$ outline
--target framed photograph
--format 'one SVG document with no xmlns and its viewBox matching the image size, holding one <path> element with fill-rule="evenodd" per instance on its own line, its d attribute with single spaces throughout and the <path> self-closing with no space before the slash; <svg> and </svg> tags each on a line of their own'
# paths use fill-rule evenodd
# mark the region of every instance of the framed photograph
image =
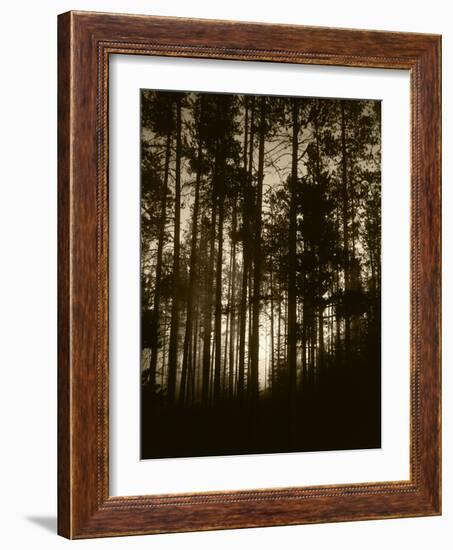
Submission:
<svg viewBox="0 0 453 550">
<path fill-rule="evenodd" d="M 59 15 L 59 311 L 58 532 L 67 538 L 81 538 L 434 515 L 441 514 L 440 350 L 441 38 L 433 35 L 78 12 Z"/>
</svg>

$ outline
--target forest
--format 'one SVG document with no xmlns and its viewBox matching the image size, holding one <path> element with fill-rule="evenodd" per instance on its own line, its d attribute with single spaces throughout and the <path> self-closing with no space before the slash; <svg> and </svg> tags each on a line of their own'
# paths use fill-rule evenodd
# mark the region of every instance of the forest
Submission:
<svg viewBox="0 0 453 550">
<path fill-rule="evenodd" d="M 381 153 L 381 101 L 141 90 L 141 458 L 153 458 L 380 447 Z"/>
</svg>

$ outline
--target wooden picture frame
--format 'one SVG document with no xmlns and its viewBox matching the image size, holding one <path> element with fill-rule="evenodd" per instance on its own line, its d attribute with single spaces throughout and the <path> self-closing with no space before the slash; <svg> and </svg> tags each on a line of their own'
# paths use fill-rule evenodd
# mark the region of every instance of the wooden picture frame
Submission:
<svg viewBox="0 0 453 550">
<path fill-rule="evenodd" d="M 58 213 L 59 297 L 58 324 L 58 533 L 68 538 L 81 538 L 251 527 L 436 515 L 441 514 L 441 388 L 440 367 L 441 339 L 440 325 L 441 267 L 440 249 L 441 153 L 441 38 L 435 35 L 354 30 L 80 12 L 60 14 L 58 24 L 59 71 L 58 134 Z M 207 58 L 410 70 L 411 104 L 411 230 L 410 441 L 410 481 L 184 494 L 123 497 L 109 496 L 108 348 L 108 106 L 109 58 L 110 54 Z"/>
</svg>

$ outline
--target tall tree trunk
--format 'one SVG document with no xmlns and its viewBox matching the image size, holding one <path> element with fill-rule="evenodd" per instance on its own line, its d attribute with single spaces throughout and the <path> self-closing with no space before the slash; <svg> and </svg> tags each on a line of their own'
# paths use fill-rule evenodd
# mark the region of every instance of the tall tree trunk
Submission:
<svg viewBox="0 0 453 550">
<path fill-rule="evenodd" d="M 246 97 L 245 104 L 245 114 L 244 147 L 243 169 L 244 173 L 242 225 L 242 235 L 243 239 L 242 254 L 242 280 L 240 310 L 240 336 L 239 347 L 238 370 L 238 395 L 241 400 L 244 393 L 245 371 L 245 348 L 247 321 L 247 303 L 248 287 L 249 255 L 249 226 L 250 204 L 250 175 L 251 169 L 248 168 L 249 158 L 252 165 L 253 149 L 253 142 L 254 138 L 253 131 L 254 117 L 253 113 L 254 107 L 254 98 L 252 98 L 252 109 L 250 129 L 250 153 L 248 156 L 248 125 L 249 101 Z"/>
<path fill-rule="evenodd" d="M 177 364 L 179 332 L 179 304 L 180 282 L 180 231 L 181 187 L 181 144 L 182 140 L 181 119 L 181 97 L 178 97 L 176 104 L 176 130 L 177 134 L 176 143 L 175 191 L 175 212 L 174 235 L 174 254 L 173 277 L 173 297 L 171 315 L 171 324 L 169 348 L 169 364 L 168 387 L 168 398 L 174 401 L 176 393 L 176 386 Z"/>
<path fill-rule="evenodd" d="M 307 320 L 306 309 L 306 305 L 304 302 L 302 310 L 302 323 L 301 336 L 302 358 L 302 380 L 306 380 L 307 372 Z"/>
<path fill-rule="evenodd" d="M 186 395 L 186 390 L 187 372 L 193 368 L 189 354 L 189 350 L 193 329 L 194 297 L 196 286 L 197 252 L 198 226 L 200 189 L 202 166 L 202 142 L 201 135 L 202 113 L 200 115 L 198 138 L 197 165 L 196 181 L 192 225 L 192 233 L 190 259 L 189 288 L 188 297 L 186 323 L 183 351 L 183 358 L 181 378 L 180 400 L 184 402 Z"/>
<path fill-rule="evenodd" d="M 254 263 L 253 286 L 252 311 L 252 328 L 251 355 L 251 392 L 254 397 L 258 397 L 259 387 L 259 340 L 261 277 L 261 249 L 262 211 L 263 182 L 264 176 L 264 150 L 265 132 L 266 100 L 265 96 L 262 96 L 260 102 L 260 123 L 259 134 L 258 167 L 256 197 L 255 214 L 254 219 L 255 223 L 254 242 Z"/>
<path fill-rule="evenodd" d="M 232 306 L 231 301 L 232 273 L 232 259 L 232 251 L 233 243 L 231 239 L 230 244 L 230 260 L 228 272 L 228 277 L 227 300 L 225 331 L 224 346 L 224 352 L 222 374 L 222 393 L 226 393 L 227 383 L 227 372 L 229 356 L 229 352 L 230 340 L 232 336 L 230 333 L 230 326 L 231 310 Z"/>
<path fill-rule="evenodd" d="M 345 267 L 344 266 L 345 289 L 346 292 L 350 290 L 350 263 L 349 252 L 348 203 L 348 189 L 347 166 L 346 126 L 344 101 L 340 101 L 341 109 L 341 146 L 342 156 L 341 160 L 342 168 L 342 199 L 343 233 L 343 248 Z M 345 320 L 345 352 L 348 353 L 350 348 L 350 318 L 346 311 Z"/>
<path fill-rule="evenodd" d="M 251 350 L 252 342 L 253 318 L 252 314 L 253 292 L 253 253 L 252 242 L 251 240 L 250 258 L 248 282 L 248 309 L 247 313 L 248 317 L 248 333 L 247 340 L 248 344 L 247 355 L 247 381 L 249 390 L 250 390 L 251 374 L 252 376 L 251 368 L 251 364 L 252 354 Z"/>
<path fill-rule="evenodd" d="M 217 399 L 220 395 L 222 345 L 221 341 L 222 317 L 222 277 L 223 255 L 223 235 L 224 213 L 224 192 L 220 187 L 219 194 L 218 238 L 217 262 L 216 269 L 216 288 L 215 311 L 215 353 L 214 376 L 214 399 Z M 223 185 L 222 181 L 219 187 Z"/>
<path fill-rule="evenodd" d="M 323 314 L 324 304 L 322 280 L 323 270 L 322 257 L 325 252 L 319 244 L 317 257 L 318 259 L 318 327 L 318 363 L 320 371 L 322 370 L 324 363 L 324 333 Z M 315 167 L 317 184 L 320 189 L 322 194 L 324 194 L 324 184 L 322 179 L 319 138 L 319 125 L 320 99 L 316 100 L 317 109 L 314 123 L 315 131 L 316 155 L 316 163 Z"/>
<path fill-rule="evenodd" d="M 274 337 L 274 292 L 273 269 L 273 256 L 270 259 L 270 338 L 270 352 L 271 356 L 270 360 L 271 378 L 271 390 L 274 391 L 275 373 L 275 360 Z"/>
<path fill-rule="evenodd" d="M 237 203 L 234 199 L 233 206 L 232 233 L 231 253 L 232 259 L 230 305 L 230 332 L 229 355 L 228 387 L 230 397 L 233 397 L 234 385 L 235 351 L 236 314 L 236 296 L 235 292 L 236 280 L 236 243 L 237 221 Z"/>
<path fill-rule="evenodd" d="M 297 241 L 297 188 L 298 166 L 298 147 L 299 125 L 299 99 L 292 99 L 292 158 L 290 188 L 290 204 L 288 245 L 289 249 L 288 258 L 288 341 L 287 339 L 290 395 L 294 396 L 297 380 L 297 302 L 296 283 L 297 261 L 296 249 Z"/>
<path fill-rule="evenodd" d="M 245 366 L 245 344 L 247 320 L 247 292 L 248 270 L 248 247 L 246 243 L 247 238 L 244 230 L 243 241 L 243 249 L 242 254 L 243 258 L 242 265 L 242 283 L 240 309 L 240 331 L 238 366 L 238 394 L 239 398 L 242 398 L 244 390 Z"/>
<path fill-rule="evenodd" d="M 165 382 L 167 378 L 166 374 L 167 375 L 165 367 L 166 363 L 167 341 L 167 331 L 168 333 L 167 326 L 168 326 L 167 321 L 166 308 L 167 310 L 167 302 L 168 301 L 164 300 L 164 305 L 163 326 L 163 341 L 162 345 L 161 374 L 161 387 L 163 390 Z"/>
<path fill-rule="evenodd" d="M 323 311 L 323 307 L 324 306 L 320 305 L 318 311 L 318 362 L 321 371 L 324 364 L 324 330 Z"/>
<path fill-rule="evenodd" d="M 151 352 L 149 370 L 149 382 L 152 389 L 155 383 L 158 349 L 158 332 L 160 320 L 160 306 L 162 265 L 163 249 L 165 233 L 168 186 L 168 181 L 171 146 L 171 132 L 169 128 L 166 139 L 165 167 L 164 170 L 164 181 L 161 200 L 160 211 L 159 230 L 157 254 L 156 265 L 155 290 L 154 296 L 153 311 L 151 330 Z"/>
<path fill-rule="evenodd" d="M 338 358 L 341 351 L 341 319 L 339 307 L 338 308 L 338 301 L 335 310 L 335 329 L 336 333 L 335 338 L 335 351 Z M 336 268 L 335 273 L 335 287 L 337 295 L 339 295 L 341 289 L 340 284 L 340 270 Z M 340 234 L 340 215 L 339 208 L 336 208 L 336 231 L 339 236 Z"/>
<path fill-rule="evenodd" d="M 207 273 L 207 291 L 205 299 L 204 311 L 203 334 L 203 350 L 202 367 L 203 371 L 202 384 L 202 399 L 205 404 L 209 401 L 210 391 L 211 351 L 212 312 L 213 279 L 214 273 L 215 240 L 216 232 L 217 204 L 214 196 L 211 213 L 211 223 L 210 227 L 211 233 L 210 239 L 209 262 Z"/>
<path fill-rule="evenodd" d="M 281 327 L 282 309 L 281 305 L 282 299 L 280 286 L 278 286 L 278 313 L 277 336 L 277 376 L 279 379 L 281 360 Z"/>
<path fill-rule="evenodd" d="M 235 344 L 235 358 L 234 363 L 235 367 L 234 372 L 234 382 L 233 395 L 237 395 L 238 393 L 239 368 L 239 360 L 240 338 L 240 331 L 237 327 L 236 331 Z M 239 325 L 236 326 L 239 327 Z"/>
</svg>

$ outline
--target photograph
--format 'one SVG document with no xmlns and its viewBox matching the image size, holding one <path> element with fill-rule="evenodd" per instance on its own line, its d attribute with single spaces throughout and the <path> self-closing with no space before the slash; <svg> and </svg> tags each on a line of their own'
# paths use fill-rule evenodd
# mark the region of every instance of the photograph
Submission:
<svg viewBox="0 0 453 550">
<path fill-rule="evenodd" d="M 141 181 L 140 220 L 141 336 L 141 459 L 214 456 L 381 448 L 381 104 L 380 100 L 300 97 L 141 89 L 140 93 Z"/>
</svg>

